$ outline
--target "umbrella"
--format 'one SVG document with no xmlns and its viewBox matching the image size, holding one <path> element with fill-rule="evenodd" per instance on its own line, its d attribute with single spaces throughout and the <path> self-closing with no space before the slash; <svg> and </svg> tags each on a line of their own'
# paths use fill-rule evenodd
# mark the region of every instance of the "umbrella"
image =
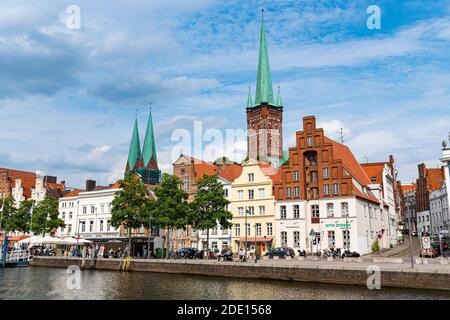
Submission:
<svg viewBox="0 0 450 320">
<path fill-rule="evenodd" d="M 90 244 L 91 242 L 91 241 L 84 239 L 78 239 L 78 244 Z"/>
<path fill-rule="evenodd" d="M 61 243 L 61 239 L 49 236 L 46 236 L 42 238 L 42 243 L 45 244 L 59 244 Z"/>
<path fill-rule="evenodd" d="M 18 243 L 28 243 L 37 244 L 41 244 L 43 239 L 42 236 L 32 236 L 29 238 L 18 241 Z"/>
<path fill-rule="evenodd" d="M 66 237 L 68 238 L 61 239 L 60 244 L 69 245 L 73 245 L 77 244 L 77 240 L 75 238 L 71 237 Z"/>
</svg>

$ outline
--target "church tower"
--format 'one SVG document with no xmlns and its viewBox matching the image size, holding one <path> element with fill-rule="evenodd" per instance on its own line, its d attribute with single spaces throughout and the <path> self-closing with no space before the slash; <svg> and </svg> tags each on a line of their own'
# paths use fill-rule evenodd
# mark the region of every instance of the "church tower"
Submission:
<svg viewBox="0 0 450 320">
<path fill-rule="evenodd" d="M 157 158 L 156 147 L 154 135 L 151 110 L 150 110 L 142 152 L 141 151 L 137 118 L 136 118 L 130 146 L 129 153 L 124 176 L 127 177 L 131 172 L 136 173 L 140 176 L 144 184 L 155 185 L 160 184 L 161 172 L 158 167 Z"/>
<path fill-rule="evenodd" d="M 282 117 L 283 109 L 280 89 L 278 86 L 278 95 L 276 104 L 274 99 L 269 60 L 264 21 L 264 8 L 262 11 L 262 19 L 260 39 L 260 45 L 255 100 L 253 104 L 250 88 L 248 97 L 246 111 L 247 115 L 248 143 L 248 158 L 251 159 L 273 162 L 277 162 L 283 157 L 282 146 Z"/>
</svg>

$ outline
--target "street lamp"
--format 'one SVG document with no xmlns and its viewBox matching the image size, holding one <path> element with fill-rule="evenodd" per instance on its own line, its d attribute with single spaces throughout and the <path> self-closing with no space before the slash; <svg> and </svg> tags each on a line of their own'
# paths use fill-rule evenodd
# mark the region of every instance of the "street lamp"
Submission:
<svg viewBox="0 0 450 320">
<path fill-rule="evenodd" d="M 150 245 L 152 233 L 151 224 L 152 216 L 150 213 L 149 218 L 149 223 L 148 234 L 149 232 L 148 238 L 147 255 L 147 259 L 150 259 Z"/>
<path fill-rule="evenodd" d="M 245 255 L 244 260 L 246 260 L 247 256 L 248 243 L 247 242 L 248 238 L 248 234 L 247 221 L 248 209 L 246 205 L 245 208 L 245 226 L 244 224 L 245 232 Z"/>
</svg>

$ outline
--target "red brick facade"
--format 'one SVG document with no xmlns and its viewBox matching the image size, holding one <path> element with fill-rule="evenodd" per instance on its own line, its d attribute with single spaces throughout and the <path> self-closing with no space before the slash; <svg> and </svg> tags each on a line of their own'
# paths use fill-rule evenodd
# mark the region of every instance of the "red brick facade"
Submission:
<svg viewBox="0 0 450 320">
<path fill-rule="evenodd" d="M 296 146 L 289 148 L 289 162 L 279 168 L 278 180 L 274 185 L 274 195 L 277 200 L 312 200 L 316 199 L 349 196 L 354 195 L 374 202 L 378 202 L 370 191 L 362 192 L 353 185 L 353 179 L 357 180 L 359 184 L 365 187 L 369 184 L 369 180 L 349 149 L 345 146 L 334 141 L 326 137 L 322 128 L 316 128 L 316 120 L 314 116 L 303 117 L 303 131 L 296 132 Z M 299 193 L 294 189 L 298 188 Z"/>
<path fill-rule="evenodd" d="M 248 149 L 248 153 L 247 155 L 249 159 L 262 160 L 266 157 L 271 158 L 282 158 L 283 153 L 282 146 L 283 146 L 282 139 L 283 132 L 282 127 L 282 121 L 283 107 L 275 107 L 264 103 L 260 105 L 252 108 L 247 108 Z"/>
</svg>

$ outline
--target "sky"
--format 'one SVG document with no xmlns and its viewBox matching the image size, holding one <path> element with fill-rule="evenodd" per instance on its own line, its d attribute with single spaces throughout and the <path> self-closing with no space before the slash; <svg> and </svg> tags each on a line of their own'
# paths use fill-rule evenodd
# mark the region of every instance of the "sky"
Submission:
<svg viewBox="0 0 450 320">
<path fill-rule="evenodd" d="M 110 184 L 123 176 L 135 117 L 139 123 L 142 143 L 151 102 L 159 165 L 164 172 L 172 172 L 172 164 L 181 151 L 179 137 L 202 127 L 204 151 L 215 144 L 212 136 L 232 130 L 246 130 L 245 110 L 249 84 L 254 97 L 261 21 L 261 0 L 207 0 L 55 1 L 0 0 L 0 166 L 29 171 L 39 170 L 63 180 L 71 187 L 83 187 L 85 179 L 95 179 L 100 184 Z M 274 93 L 280 85 L 284 107 L 284 149 L 295 145 L 295 131 L 302 130 L 302 117 L 315 114 L 318 123 L 329 137 L 337 140 L 342 127 L 345 141 L 360 162 L 386 161 L 390 154 L 394 155 L 400 179 L 407 184 L 417 177 L 417 164 L 423 162 L 432 167 L 440 166 L 441 144 L 450 131 L 450 2 L 446 0 L 265 0 L 265 21 Z M 246 143 L 242 136 L 230 142 L 236 151 L 231 156 L 228 146 L 223 153 L 239 161 L 245 157 Z M 381 29 L 369 29 L 367 8 L 376 4 L 381 10 Z M 73 12 L 66 9 L 75 4 L 80 10 L 80 27 L 74 29 L 71 18 Z M 221 151 L 204 153 L 204 160 L 214 160 Z"/>
</svg>

